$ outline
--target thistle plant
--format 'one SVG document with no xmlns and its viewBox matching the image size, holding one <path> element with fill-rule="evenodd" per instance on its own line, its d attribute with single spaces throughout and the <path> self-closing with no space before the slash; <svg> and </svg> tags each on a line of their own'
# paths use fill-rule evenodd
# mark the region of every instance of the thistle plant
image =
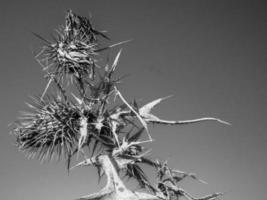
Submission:
<svg viewBox="0 0 267 200">
<path fill-rule="evenodd" d="M 191 120 L 177 121 L 164 120 L 152 114 L 152 109 L 162 101 L 170 97 L 165 97 L 154 100 L 144 105 L 140 105 L 135 100 L 128 102 L 117 87 L 121 82 L 121 78 L 115 79 L 114 74 L 118 66 L 121 50 L 119 50 L 112 63 L 101 64 L 103 59 L 102 52 L 121 45 L 128 41 L 105 45 L 109 38 L 104 31 L 99 31 L 94 28 L 90 19 L 77 15 L 68 9 L 65 19 L 65 23 L 57 29 L 51 41 L 38 34 L 33 33 L 43 41 L 44 45 L 35 57 L 38 63 L 42 66 L 47 83 L 41 96 L 32 97 L 31 103 L 27 103 L 30 111 L 24 112 L 14 124 L 12 132 L 15 136 L 18 149 L 24 152 L 29 157 L 44 160 L 62 159 L 66 161 L 66 167 L 68 171 L 84 166 L 92 166 L 97 168 L 99 178 L 106 175 L 106 185 L 99 192 L 79 198 L 89 200 L 103 199 L 122 200 L 154 199 L 173 200 L 183 197 L 189 200 L 214 200 L 221 196 L 220 192 L 201 197 L 195 197 L 184 190 L 181 186 L 182 179 L 191 178 L 201 183 L 205 183 L 194 174 L 170 168 L 166 161 L 154 160 L 150 158 L 150 150 L 144 147 L 154 141 L 149 129 L 150 124 L 169 125 L 178 125 L 197 123 L 210 120 L 226 124 L 230 124 L 214 117 L 205 117 Z M 125 186 L 124 177 L 136 180 L 141 191 L 133 191 Z M 155 174 L 154 180 L 149 180 L 143 168 L 144 164 L 153 169 Z M 72 165 L 73 157 L 83 158 L 81 162 Z M 141 139 L 147 137 L 146 141 Z M 50 87 L 51 83 L 55 87 Z"/>
</svg>

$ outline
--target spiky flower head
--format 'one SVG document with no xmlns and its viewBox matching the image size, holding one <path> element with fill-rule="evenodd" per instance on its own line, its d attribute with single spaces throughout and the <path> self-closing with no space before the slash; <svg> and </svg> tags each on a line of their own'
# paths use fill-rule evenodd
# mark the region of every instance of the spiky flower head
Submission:
<svg viewBox="0 0 267 200">
<path fill-rule="evenodd" d="M 42 160 L 47 159 L 51 159 L 54 155 L 58 157 L 65 156 L 69 155 L 76 147 L 79 135 L 79 120 L 81 116 L 81 112 L 76 106 L 69 103 L 67 104 L 55 98 L 51 97 L 45 101 L 38 98 L 34 98 L 34 104 L 27 104 L 33 110 L 30 112 L 24 112 L 17 123 L 14 131 L 19 149 L 27 153 L 31 157 L 36 157 Z"/>
<path fill-rule="evenodd" d="M 63 84 L 66 79 L 68 84 L 75 82 L 84 95 L 85 91 L 84 81 L 93 81 L 95 77 L 95 73 L 96 67 L 101 67 L 97 64 L 99 57 L 99 52 L 103 51 L 124 43 L 129 41 L 125 41 L 107 46 L 101 47 L 98 37 L 99 35 L 103 38 L 109 39 L 106 35 L 101 32 L 94 29 L 92 23 L 88 18 L 77 15 L 70 10 L 68 10 L 65 19 L 65 25 L 57 30 L 56 36 L 53 36 L 54 41 L 52 42 L 44 38 L 38 34 L 34 33 L 37 37 L 44 41 L 45 43 L 41 50 L 35 57 L 46 73 L 45 77 L 49 80 L 46 88 L 42 96 L 43 97 L 52 81 L 59 82 Z"/>
</svg>

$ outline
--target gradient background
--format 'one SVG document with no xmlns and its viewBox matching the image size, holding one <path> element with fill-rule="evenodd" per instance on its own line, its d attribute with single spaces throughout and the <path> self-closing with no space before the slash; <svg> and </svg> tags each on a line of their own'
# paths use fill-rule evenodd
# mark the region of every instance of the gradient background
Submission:
<svg viewBox="0 0 267 200">
<path fill-rule="evenodd" d="M 29 160 L 13 146 L 13 139 L 9 134 L 8 124 L 16 119 L 20 111 L 26 109 L 24 102 L 29 101 L 29 95 L 40 94 L 46 85 L 41 68 L 33 58 L 33 52 L 42 43 L 32 35 L 31 31 L 37 32 L 47 38 L 64 20 L 65 11 L 69 8 L 82 15 L 93 14 L 93 20 L 99 30 L 107 29 L 114 42 L 130 39 L 135 39 L 130 43 L 124 46 L 118 69 L 119 74 L 131 74 L 119 88 L 127 99 L 141 99 L 144 103 L 173 93 L 174 97 L 161 104 L 154 112 L 163 118 L 180 120 L 208 116 L 215 116 L 231 122 L 232 127 L 213 122 L 177 127 L 151 127 L 151 132 L 156 141 L 152 145 L 154 158 L 164 159 L 169 158 L 170 165 L 179 169 L 195 172 L 210 184 L 202 185 L 190 180 L 184 182 L 183 187 L 197 196 L 216 191 L 225 192 L 224 200 L 266 199 L 267 179 L 267 136 L 266 132 L 267 126 L 267 78 L 266 74 L 267 34 L 267 7 L 264 1 L 119 1 L 62 1 L 10 1 L 0 2 L 1 71 L 0 76 L 1 104 L 0 137 L 0 199 L 11 200 L 17 199 L 24 200 L 71 200 L 99 189 L 104 182 L 98 185 L 94 169 L 79 169 L 67 175 L 63 162 L 56 162 L 41 164 L 36 160 Z M 110 54 L 111 58 L 120 49 L 116 48 Z"/>
</svg>

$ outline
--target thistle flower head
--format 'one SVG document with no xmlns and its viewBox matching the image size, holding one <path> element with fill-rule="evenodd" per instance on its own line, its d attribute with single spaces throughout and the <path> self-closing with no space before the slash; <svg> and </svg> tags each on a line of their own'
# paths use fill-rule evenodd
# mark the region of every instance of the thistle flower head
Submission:
<svg viewBox="0 0 267 200">
<path fill-rule="evenodd" d="M 56 78 L 60 80 L 67 75 L 74 76 L 75 78 L 84 77 L 86 76 L 92 78 L 94 77 L 94 71 L 96 59 L 95 56 L 99 54 L 96 51 L 96 44 L 93 43 L 87 44 L 83 41 L 79 40 L 68 41 L 62 33 L 58 38 L 54 43 L 47 44 L 44 46 L 39 54 L 37 54 L 36 58 L 43 68 L 44 71 L 50 74 L 53 74 Z"/>
<path fill-rule="evenodd" d="M 64 103 L 55 98 L 47 98 L 46 102 L 41 100 L 37 98 L 34 98 L 34 105 L 28 104 L 33 111 L 24 113 L 16 125 L 13 131 L 16 138 L 19 149 L 26 152 L 31 158 L 37 156 L 40 160 L 47 159 L 52 159 L 53 155 L 55 155 L 59 158 L 62 156 L 66 156 L 71 153 L 77 144 L 78 138 L 80 111 L 73 105 Z"/>
</svg>

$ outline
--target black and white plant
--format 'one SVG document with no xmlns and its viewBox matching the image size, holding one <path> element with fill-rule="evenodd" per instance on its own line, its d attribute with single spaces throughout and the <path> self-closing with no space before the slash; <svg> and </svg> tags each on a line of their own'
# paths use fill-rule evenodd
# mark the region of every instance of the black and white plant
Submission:
<svg viewBox="0 0 267 200">
<path fill-rule="evenodd" d="M 110 39 L 104 31 L 99 31 L 94 28 L 90 19 L 76 14 L 69 9 L 66 14 L 65 23 L 59 27 L 51 41 L 35 33 L 35 35 L 43 41 L 44 45 L 36 56 L 36 60 L 41 64 L 47 80 L 47 84 L 42 95 L 33 97 L 31 103 L 28 104 L 30 111 L 24 112 L 14 124 L 13 133 L 16 139 L 16 143 L 19 150 L 25 152 L 28 157 L 43 160 L 64 159 L 68 170 L 84 166 L 92 166 L 97 168 L 99 178 L 106 175 L 106 185 L 99 192 L 79 198 L 86 200 L 131 200 L 154 199 L 173 200 L 181 197 L 191 200 L 214 200 L 221 196 L 220 192 L 201 197 L 195 197 L 180 187 L 183 179 L 190 178 L 205 183 L 194 174 L 177 170 L 169 167 L 167 161 L 152 160 L 149 156 L 149 150 L 143 145 L 154 142 L 149 130 L 149 124 L 170 125 L 176 125 L 196 123 L 211 120 L 226 124 L 230 124 L 217 118 L 207 117 L 192 120 L 176 121 L 164 120 L 151 113 L 153 108 L 168 97 L 160 98 L 140 106 L 136 101 L 128 102 L 117 87 L 121 80 L 114 77 L 121 53 L 121 49 L 117 54 L 112 63 L 106 63 L 103 67 L 99 60 L 103 59 L 103 51 L 119 46 L 128 41 L 121 42 L 110 45 L 102 46 Z M 126 187 L 123 177 L 135 179 L 142 191 L 133 191 Z M 155 180 L 149 180 L 143 169 L 144 164 L 155 170 Z M 72 157 L 81 155 L 84 160 L 71 168 Z M 140 140 L 146 136 L 148 140 Z"/>
</svg>

